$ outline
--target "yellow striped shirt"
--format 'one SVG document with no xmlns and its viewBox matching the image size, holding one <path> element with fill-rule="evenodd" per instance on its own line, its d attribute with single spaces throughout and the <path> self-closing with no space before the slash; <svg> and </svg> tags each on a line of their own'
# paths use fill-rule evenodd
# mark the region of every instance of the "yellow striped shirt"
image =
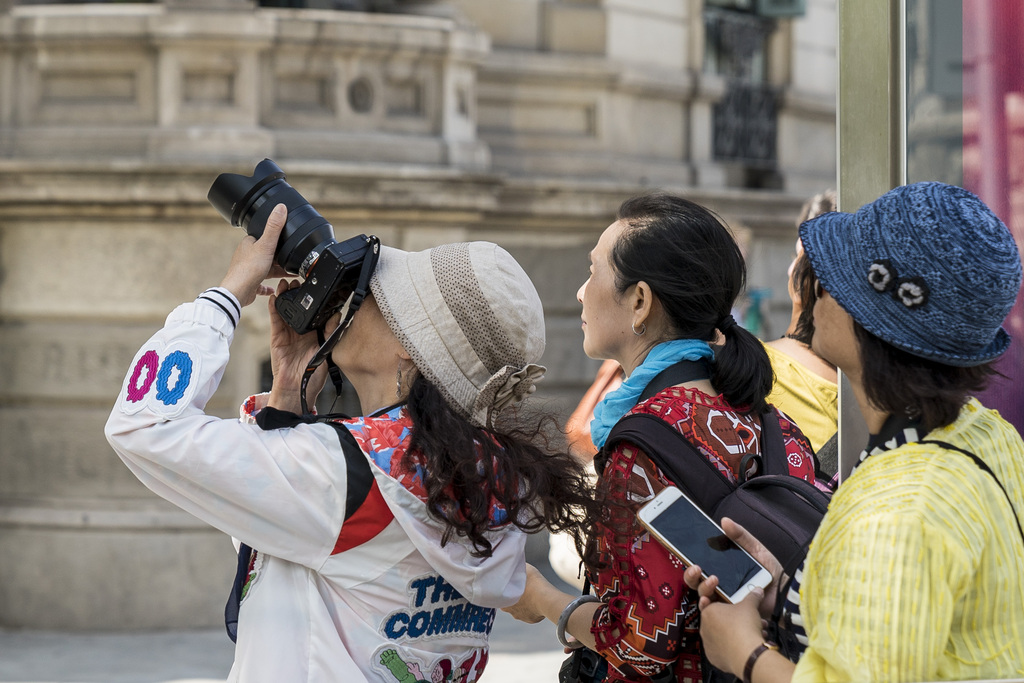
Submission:
<svg viewBox="0 0 1024 683">
<path fill-rule="evenodd" d="M 868 458 L 837 491 L 814 540 L 805 565 L 801 609 L 810 643 L 796 670 L 794 681 L 920 681 L 1024 677 L 1024 546 L 1008 502 L 993 479 L 962 453 L 926 444 L 909 444 Z M 972 399 L 952 425 L 930 432 L 926 438 L 945 441 L 976 454 L 994 471 L 1010 495 L 1018 517 L 1024 525 L 1024 444 L 1015 429 L 994 412 Z"/>
</svg>

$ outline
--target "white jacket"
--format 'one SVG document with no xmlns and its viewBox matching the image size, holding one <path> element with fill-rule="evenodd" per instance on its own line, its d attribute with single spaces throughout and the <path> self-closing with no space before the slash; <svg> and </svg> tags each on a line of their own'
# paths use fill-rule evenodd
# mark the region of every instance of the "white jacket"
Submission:
<svg viewBox="0 0 1024 683">
<path fill-rule="evenodd" d="M 494 609 L 516 603 L 525 586 L 524 534 L 509 524 L 491 532 L 492 556 L 476 559 L 458 536 L 441 548 L 442 526 L 428 516 L 423 501 L 383 468 L 390 458 L 367 438 L 359 442 L 377 485 L 357 512 L 346 524 L 347 473 L 345 455 L 335 428 L 322 422 L 266 431 L 251 423 L 208 416 L 202 411 L 222 378 L 240 308 L 228 290 L 214 288 L 173 310 L 162 329 L 137 352 L 105 429 L 108 441 L 141 482 L 157 494 L 257 550 L 240 610 L 235 662 L 228 680 L 245 682 L 336 681 L 364 680 L 411 683 L 441 674 L 454 680 L 475 681 L 484 668 Z"/>
</svg>

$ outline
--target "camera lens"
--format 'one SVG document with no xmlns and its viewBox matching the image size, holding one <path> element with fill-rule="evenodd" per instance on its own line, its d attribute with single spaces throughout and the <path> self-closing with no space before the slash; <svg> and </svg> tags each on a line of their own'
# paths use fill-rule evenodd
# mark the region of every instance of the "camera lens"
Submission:
<svg viewBox="0 0 1024 683">
<path fill-rule="evenodd" d="M 316 258 L 308 258 L 335 242 L 333 227 L 285 179 L 285 174 L 277 164 L 269 159 L 265 159 L 256 166 L 252 177 L 228 173 L 220 174 L 210 188 L 207 199 L 231 225 L 242 228 L 257 239 L 262 235 L 270 213 L 277 204 L 285 204 L 288 210 L 286 224 L 281 234 L 275 254 L 277 262 L 287 271 L 305 276 L 305 271 Z"/>
</svg>

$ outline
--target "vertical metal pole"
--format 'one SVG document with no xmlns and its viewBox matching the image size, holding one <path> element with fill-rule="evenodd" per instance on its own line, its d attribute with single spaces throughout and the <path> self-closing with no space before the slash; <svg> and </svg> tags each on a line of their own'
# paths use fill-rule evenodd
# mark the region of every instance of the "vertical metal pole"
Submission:
<svg viewBox="0 0 1024 683">
<path fill-rule="evenodd" d="M 837 137 L 839 170 L 838 195 L 840 210 L 851 212 L 905 181 L 905 169 L 903 47 L 902 25 L 905 8 L 902 0 L 839 0 Z M 848 380 L 840 374 L 839 425 L 839 471 L 842 478 L 848 474 L 867 440 L 868 432 Z"/>
</svg>

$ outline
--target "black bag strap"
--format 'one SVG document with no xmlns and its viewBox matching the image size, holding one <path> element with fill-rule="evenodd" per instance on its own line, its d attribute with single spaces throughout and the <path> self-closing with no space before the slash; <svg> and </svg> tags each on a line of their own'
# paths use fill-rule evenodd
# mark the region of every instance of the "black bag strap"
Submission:
<svg viewBox="0 0 1024 683">
<path fill-rule="evenodd" d="M 767 475 L 751 478 L 743 485 L 745 490 L 754 491 L 770 488 L 784 488 L 796 495 L 823 516 L 827 511 L 829 500 L 828 496 L 804 480 L 790 475 Z"/>
<path fill-rule="evenodd" d="M 707 457 L 698 452 L 695 446 L 671 425 L 656 415 L 638 413 L 625 416 L 613 428 L 604 446 L 609 451 L 619 443 L 625 441 L 636 445 L 652 460 L 668 479 L 690 497 L 706 512 L 711 512 L 720 500 L 735 488 Z"/>
<path fill-rule="evenodd" d="M 789 475 L 789 462 L 778 414 L 772 407 L 760 415 L 762 429 L 761 440 L 766 474 Z"/>
<path fill-rule="evenodd" d="M 638 398 L 637 403 L 647 400 L 666 388 L 690 381 L 708 379 L 710 375 L 708 364 L 704 358 L 697 360 L 682 360 L 666 368 L 653 377 Z M 763 452 L 769 474 L 788 474 L 788 461 L 784 442 L 778 422 L 778 416 L 772 408 L 761 415 L 762 426 Z M 776 419 L 764 419 L 767 414 Z"/>
<path fill-rule="evenodd" d="M 708 379 L 711 373 L 705 360 L 682 360 L 664 369 L 652 378 L 638 398 L 637 403 L 647 400 L 666 388 L 690 381 Z"/>
<path fill-rule="evenodd" d="M 735 485 L 680 432 L 655 414 L 637 413 L 623 417 L 611 430 L 604 447 L 608 451 L 621 441 L 633 443 L 642 449 L 670 481 L 692 498 L 705 512 L 712 513 L 719 501 L 735 489 Z M 760 474 L 785 474 L 789 472 L 784 440 L 775 410 L 761 414 L 762 430 L 762 456 L 764 467 Z M 741 472 L 741 483 L 745 478 Z"/>
<path fill-rule="evenodd" d="M 668 387 L 690 381 L 709 378 L 709 374 L 706 362 L 702 359 L 697 361 L 682 360 L 666 368 L 654 376 L 648 383 L 635 403 L 640 403 L 652 397 Z M 611 437 L 615 432 L 614 426 L 605 444 L 595 456 L 594 464 L 599 474 L 603 470 L 610 452 L 609 442 Z"/>
<path fill-rule="evenodd" d="M 1012 501 L 1007 491 L 999 479 L 989 466 L 979 457 L 971 452 L 943 441 L 937 440 L 922 440 L 917 443 L 926 444 L 932 444 L 937 445 L 945 449 L 959 452 L 973 460 L 978 467 L 989 474 L 1002 491 L 1009 504 L 1019 531 L 1023 543 L 1024 541 L 1024 529 L 1021 525 L 1020 520 Z"/>
<path fill-rule="evenodd" d="M 244 543 L 240 543 L 237 558 L 236 572 L 229 597 L 225 605 L 225 625 L 228 636 L 232 642 L 237 642 L 237 634 L 240 605 L 242 593 L 249 571 L 253 549 Z"/>
<path fill-rule="evenodd" d="M 345 520 L 349 519 L 360 507 L 368 495 L 373 483 L 373 476 L 369 463 L 349 430 L 341 423 L 331 421 L 326 423 L 336 429 L 346 463 L 347 475 L 346 507 Z M 237 633 L 241 599 L 248 576 L 254 548 L 240 542 L 235 576 L 229 596 L 225 606 L 225 625 L 228 636 L 232 642 L 237 642 Z M 256 422 L 264 430 L 286 428 L 313 421 L 310 416 L 301 416 L 267 407 L 256 416 Z"/>
</svg>

